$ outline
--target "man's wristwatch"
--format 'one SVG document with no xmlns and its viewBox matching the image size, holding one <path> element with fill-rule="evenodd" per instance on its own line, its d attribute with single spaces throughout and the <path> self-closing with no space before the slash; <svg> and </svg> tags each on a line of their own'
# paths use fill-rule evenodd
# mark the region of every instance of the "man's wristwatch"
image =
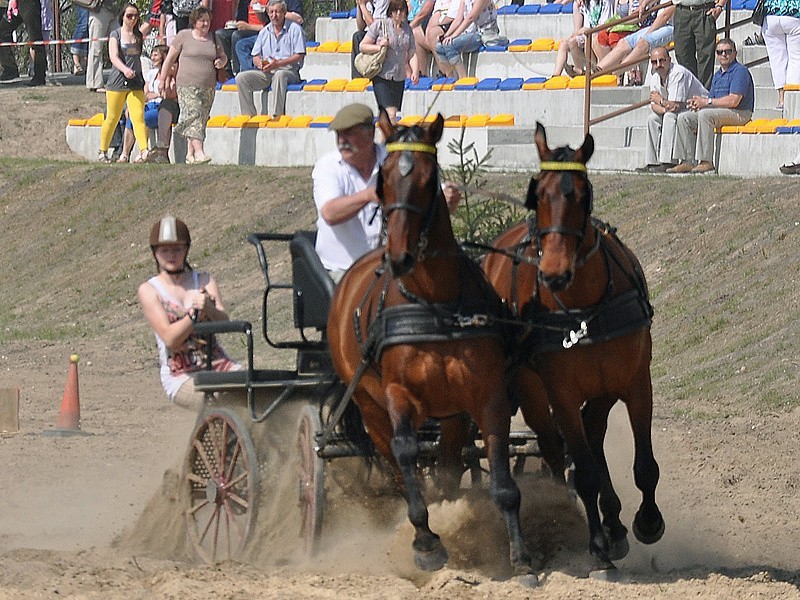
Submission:
<svg viewBox="0 0 800 600">
<path fill-rule="evenodd" d="M 709 97 L 707 103 L 707 104 L 710 108 L 712 105 L 712 98 Z"/>
</svg>

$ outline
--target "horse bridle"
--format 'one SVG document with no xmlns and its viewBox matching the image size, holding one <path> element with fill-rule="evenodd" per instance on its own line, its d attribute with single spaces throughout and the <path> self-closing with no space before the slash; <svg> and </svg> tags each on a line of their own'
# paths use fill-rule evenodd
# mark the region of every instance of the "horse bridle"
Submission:
<svg viewBox="0 0 800 600">
<path fill-rule="evenodd" d="M 389 215 L 396 210 L 404 210 L 422 216 L 422 221 L 417 248 L 417 259 L 423 255 L 428 242 L 428 235 L 436 209 L 436 201 L 431 201 L 426 210 L 408 202 L 396 202 L 384 208 L 384 219 L 388 219 Z M 399 160 L 398 167 L 401 176 L 406 177 L 412 172 L 414 164 L 411 152 L 421 152 L 437 156 L 437 150 L 435 146 L 421 142 L 407 142 L 402 141 L 387 143 L 386 148 L 387 153 L 398 152 L 402 153 Z M 438 164 L 437 163 L 436 177 L 433 183 L 435 187 L 434 195 L 440 193 Z M 381 181 L 379 187 L 383 187 Z"/>
<path fill-rule="evenodd" d="M 588 201 L 583 223 L 580 229 L 559 225 L 544 228 L 536 230 L 536 236 L 541 251 L 541 239 L 546 235 L 555 233 L 577 237 L 579 246 L 583 239 L 593 210 L 593 197 L 591 185 L 586 177 L 587 169 L 585 164 L 573 161 L 542 161 L 540 165 L 541 174 L 548 171 L 560 171 L 564 174 L 571 173 L 582 173 L 588 185 Z M 574 179 L 562 175 L 560 183 L 562 193 L 566 196 L 575 195 Z M 537 179 L 531 179 L 528 191 L 528 205 L 530 205 L 531 198 L 535 198 L 534 209 L 538 209 L 537 183 Z"/>
</svg>

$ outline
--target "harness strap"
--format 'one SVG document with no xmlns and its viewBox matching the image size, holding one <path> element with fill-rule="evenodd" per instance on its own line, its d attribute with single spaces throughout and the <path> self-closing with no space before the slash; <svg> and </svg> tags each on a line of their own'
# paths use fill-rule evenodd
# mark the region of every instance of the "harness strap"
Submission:
<svg viewBox="0 0 800 600">
<path fill-rule="evenodd" d="M 540 171 L 579 171 L 585 173 L 587 172 L 587 168 L 585 164 L 578 162 L 568 162 L 546 161 L 540 162 Z"/>
<path fill-rule="evenodd" d="M 427 144 L 420 142 L 394 142 L 386 144 L 385 148 L 387 152 L 410 151 L 422 152 L 437 155 L 437 148 L 433 145 Z"/>
</svg>

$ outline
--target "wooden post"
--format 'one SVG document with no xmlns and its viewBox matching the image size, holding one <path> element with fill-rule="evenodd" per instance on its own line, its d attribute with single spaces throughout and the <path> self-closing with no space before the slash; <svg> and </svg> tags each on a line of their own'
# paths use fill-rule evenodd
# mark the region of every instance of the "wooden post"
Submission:
<svg viewBox="0 0 800 600">
<path fill-rule="evenodd" d="M 20 392 L 19 388 L 0 388 L 0 432 L 15 432 L 19 431 L 19 402 Z"/>
</svg>

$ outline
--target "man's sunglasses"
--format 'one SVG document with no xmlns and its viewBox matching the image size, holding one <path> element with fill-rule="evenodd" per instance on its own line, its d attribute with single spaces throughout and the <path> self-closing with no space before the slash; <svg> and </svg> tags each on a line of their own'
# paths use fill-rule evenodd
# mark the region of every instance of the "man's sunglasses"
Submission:
<svg viewBox="0 0 800 600">
<path fill-rule="evenodd" d="M 660 58 L 656 59 L 649 60 L 652 65 L 656 65 L 662 63 L 667 63 L 669 59 L 665 58 Z"/>
<path fill-rule="evenodd" d="M 717 50 L 716 51 L 716 55 L 720 56 L 732 54 L 735 52 L 733 49 L 719 49 Z"/>
</svg>

